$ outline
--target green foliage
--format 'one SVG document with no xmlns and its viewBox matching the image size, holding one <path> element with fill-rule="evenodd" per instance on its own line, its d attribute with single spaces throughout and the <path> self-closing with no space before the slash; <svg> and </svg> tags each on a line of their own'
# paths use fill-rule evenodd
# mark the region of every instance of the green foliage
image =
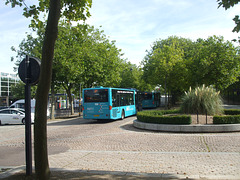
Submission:
<svg viewBox="0 0 240 180">
<path fill-rule="evenodd" d="M 164 111 L 142 111 L 137 113 L 137 119 L 142 122 L 150 123 L 163 124 L 191 124 L 191 116 L 189 115 L 173 115 L 165 116 L 163 115 L 170 114 L 174 114 L 179 113 L 179 110 L 166 110 Z"/>
<path fill-rule="evenodd" d="M 185 84 L 186 70 L 184 60 L 184 51 L 182 47 L 181 46 L 181 42 L 179 38 L 175 37 L 169 37 L 168 39 L 164 40 L 160 40 L 155 42 L 150 52 L 149 51 L 142 62 L 144 74 L 143 75 L 143 79 L 151 84 L 156 86 L 158 85 L 162 85 L 166 91 L 183 89 L 183 88 Z"/>
<path fill-rule="evenodd" d="M 143 114 L 146 115 L 161 115 L 172 114 L 176 114 L 180 113 L 180 109 L 176 109 L 172 110 L 156 110 L 142 111 L 138 112 L 139 115 Z"/>
<path fill-rule="evenodd" d="M 191 85 L 189 86 L 195 87 L 200 84 L 204 84 L 208 86 L 213 85 L 218 89 L 222 91 L 224 89 L 238 80 L 237 78 L 240 72 L 239 69 L 240 62 L 237 48 L 229 41 L 224 41 L 223 37 L 218 37 L 214 36 L 204 40 L 199 38 L 193 46 L 194 48 L 191 55 L 193 59 L 188 63 L 187 68 L 189 69 L 190 79 Z"/>
<path fill-rule="evenodd" d="M 220 96 L 220 92 L 216 92 L 216 90 L 212 87 L 206 87 L 204 84 L 203 86 L 196 88 L 193 90 L 191 90 L 191 86 L 188 92 L 185 92 L 185 95 L 182 100 L 181 111 L 188 114 L 208 114 L 210 115 L 221 114 L 223 110 L 222 105 L 222 101 Z"/>
<path fill-rule="evenodd" d="M 213 116 L 213 124 L 235 124 L 240 123 L 240 109 L 224 109 L 224 114 L 226 115 L 217 116 Z"/>
<path fill-rule="evenodd" d="M 228 9 L 232 7 L 233 7 L 240 2 L 239 0 L 217 0 L 217 1 L 219 5 L 218 7 L 223 6 L 223 9 L 224 7 L 226 11 Z M 240 30 L 240 22 L 239 15 L 236 15 L 233 20 L 234 20 L 234 21 L 236 25 L 233 30 L 233 32 L 239 32 Z"/>
<path fill-rule="evenodd" d="M 240 123 L 240 115 L 228 115 L 224 116 L 213 116 L 213 124 L 235 124 Z"/>
<path fill-rule="evenodd" d="M 152 85 L 157 86 L 161 85 L 166 91 L 171 93 L 176 92 L 180 94 L 187 90 L 189 86 L 194 87 L 198 86 L 200 84 L 205 84 L 208 86 L 213 85 L 216 89 L 223 90 L 238 80 L 240 72 L 240 64 L 238 48 L 234 47 L 233 43 L 229 41 L 224 41 L 223 37 L 212 36 L 207 39 L 199 39 L 195 41 L 174 36 L 167 39 L 154 42 L 152 48 L 147 54 L 142 62 L 143 70 L 143 79 Z"/>
<path fill-rule="evenodd" d="M 59 82 L 63 82 L 65 86 L 71 84 L 78 84 L 82 83 L 82 87 L 91 87 L 95 85 L 109 86 L 113 86 L 117 84 L 120 78 L 120 70 L 119 65 L 122 63 L 120 50 L 116 48 L 115 43 L 108 40 L 102 31 L 91 26 L 85 24 L 81 25 L 73 26 L 67 23 L 62 23 L 59 29 L 59 34 L 58 39 L 56 42 L 56 46 L 54 60 L 54 65 L 53 70 L 56 76 L 56 80 Z"/>
<path fill-rule="evenodd" d="M 224 114 L 227 115 L 240 115 L 240 109 L 224 109 Z"/>
<path fill-rule="evenodd" d="M 146 82 L 141 78 L 143 74 L 143 72 L 140 67 L 138 67 L 134 64 L 129 63 L 131 62 L 127 62 L 123 61 L 125 62 L 118 64 L 122 66 L 121 68 L 122 70 L 120 74 L 121 80 L 118 86 L 118 87 L 127 88 L 135 88 L 141 91 L 150 91 L 154 90 L 154 86 L 152 86 L 148 83 Z"/>
<path fill-rule="evenodd" d="M 20 82 L 15 85 L 12 85 L 11 88 L 11 92 L 14 99 L 24 99 L 25 97 L 25 85 L 22 81 L 18 81 Z M 31 86 L 31 98 L 35 98 L 36 92 L 36 90 L 37 86 Z"/>
<path fill-rule="evenodd" d="M 32 18 L 31 23 L 29 26 L 30 27 L 34 30 L 41 29 L 44 25 L 45 19 L 42 20 L 41 17 L 46 14 L 49 13 L 50 4 L 50 0 L 38 0 L 38 4 L 26 4 L 24 0 L 6 0 L 4 4 L 11 4 L 12 7 L 18 6 L 23 7 L 23 15 L 27 18 Z M 61 18 L 65 19 L 69 21 L 76 21 L 83 20 L 85 21 L 90 15 L 89 9 L 90 9 L 92 4 L 92 0 L 80 0 L 82 1 L 76 0 L 61 0 L 61 5 L 60 10 L 61 8 L 61 15 L 60 13 Z"/>
<path fill-rule="evenodd" d="M 25 84 L 21 81 L 19 81 L 19 83 L 15 85 L 12 85 L 11 88 L 11 92 L 14 99 L 24 99 L 25 97 L 25 89 L 24 91 Z"/>
<path fill-rule="evenodd" d="M 58 89 L 62 87 L 66 90 L 71 88 L 71 92 L 75 87 L 79 92 L 79 84 L 81 83 L 83 87 L 92 87 L 93 85 L 112 86 L 118 86 L 121 78 L 120 74 L 123 68 L 127 69 L 126 64 L 121 58 L 121 51 L 116 46 L 114 41 L 109 41 L 103 31 L 96 29 L 92 26 L 85 24 L 73 26 L 69 23 L 61 21 L 59 27 L 59 33 L 55 48 L 53 66 L 52 83 L 54 83 L 56 88 Z M 11 47 L 17 54 L 16 66 L 18 66 L 20 62 L 26 54 L 41 58 L 41 52 L 44 34 L 44 29 L 38 29 L 37 33 L 37 37 L 33 37 L 30 33 L 20 44 L 18 49 Z M 132 65 L 128 66 L 133 68 L 133 76 L 135 77 L 128 78 L 129 84 L 131 88 L 133 83 L 137 84 L 139 78 L 137 66 Z M 128 71 L 128 77 L 131 75 Z M 123 73 L 123 77 L 127 77 Z"/>
<path fill-rule="evenodd" d="M 26 18 L 31 17 L 31 22 L 30 26 L 34 30 L 42 28 L 44 23 L 39 19 L 44 15 L 42 14 L 48 13 L 47 24 L 45 28 L 44 39 L 42 48 L 42 57 L 40 79 L 38 85 L 36 99 L 36 106 L 34 130 L 34 138 L 35 170 L 38 179 L 49 179 L 50 175 L 50 172 L 47 155 L 47 135 L 46 131 L 47 121 L 47 112 L 48 96 L 51 82 L 52 68 L 54 52 L 55 43 L 57 38 L 58 32 L 58 24 L 60 17 L 64 18 L 65 20 L 70 22 L 73 21 L 85 20 L 89 15 L 90 17 L 89 10 L 91 6 L 92 0 L 80 0 L 82 1 L 74 0 L 71 1 L 67 0 L 39 0 L 39 5 L 33 5 L 27 6 L 24 0 L 6 0 L 6 4 L 11 4 L 13 8 L 17 5 L 20 6 L 24 5 L 23 14 Z"/>
</svg>

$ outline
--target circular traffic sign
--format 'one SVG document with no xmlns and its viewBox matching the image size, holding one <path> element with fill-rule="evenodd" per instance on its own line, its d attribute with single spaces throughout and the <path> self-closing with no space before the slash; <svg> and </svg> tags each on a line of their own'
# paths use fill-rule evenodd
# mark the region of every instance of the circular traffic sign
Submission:
<svg viewBox="0 0 240 180">
<path fill-rule="evenodd" d="M 27 77 L 26 64 L 26 58 L 21 62 L 18 69 L 18 73 L 20 78 L 25 84 L 29 83 L 30 85 L 34 85 L 38 83 L 40 74 L 40 60 L 34 57 L 29 57 L 29 77 Z"/>
</svg>

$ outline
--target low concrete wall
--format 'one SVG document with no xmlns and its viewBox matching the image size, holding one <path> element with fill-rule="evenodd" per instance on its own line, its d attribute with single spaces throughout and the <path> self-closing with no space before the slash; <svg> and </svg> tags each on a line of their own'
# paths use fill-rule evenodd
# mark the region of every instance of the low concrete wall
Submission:
<svg viewBox="0 0 240 180">
<path fill-rule="evenodd" d="M 213 133 L 222 132 L 236 132 L 240 131 L 240 124 L 220 124 L 212 125 L 214 124 L 208 125 L 179 125 L 161 124 L 157 124 L 147 123 L 141 122 L 137 120 L 134 120 L 133 123 L 134 127 L 142 129 L 158 131 L 169 132 L 177 132 L 196 133 L 205 133 L 209 132 Z"/>
</svg>

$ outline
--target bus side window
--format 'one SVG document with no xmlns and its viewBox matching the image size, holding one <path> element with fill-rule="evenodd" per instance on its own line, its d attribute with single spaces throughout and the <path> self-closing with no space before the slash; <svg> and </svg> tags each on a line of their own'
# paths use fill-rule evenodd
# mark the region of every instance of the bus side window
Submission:
<svg viewBox="0 0 240 180">
<path fill-rule="evenodd" d="M 124 106 L 125 105 L 124 101 L 124 97 L 122 95 L 120 98 L 120 106 Z"/>
<path fill-rule="evenodd" d="M 112 98 L 112 106 L 115 107 L 116 107 L 116 100 L 113 96 Z"/>
<path fill-rule="evenodd" d="M 118 100 L 116 90 L 112 90 L 112 106 L 114 107 L 118 107 Z"/>
</svg>

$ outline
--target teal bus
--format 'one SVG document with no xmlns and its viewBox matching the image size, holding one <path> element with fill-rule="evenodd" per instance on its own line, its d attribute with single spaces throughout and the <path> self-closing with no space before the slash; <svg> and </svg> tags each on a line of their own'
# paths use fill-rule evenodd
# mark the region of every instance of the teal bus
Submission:
<svg viewBox="0 0 240 180">
<path fill-rule="evenodd" d="M 124 119 L 124 118 L 129 116 L 136 115 L 136 104 L 135 97 L 136 91 L 132 89 L 117 88 L 103 87 L 97 87 L 93 88 L 89 88 L 83 89 L 83 118 L 86 119 L 114 119 L 112 120 L 120 119 Z"/>
<path fill-rule="evenodd" d="M 160 92 L 142 92 L 142 108 L 155 108 L 160 106 L 160 101 L 161 103 L 160 99 L 161 97 Z"/>
</svg>

